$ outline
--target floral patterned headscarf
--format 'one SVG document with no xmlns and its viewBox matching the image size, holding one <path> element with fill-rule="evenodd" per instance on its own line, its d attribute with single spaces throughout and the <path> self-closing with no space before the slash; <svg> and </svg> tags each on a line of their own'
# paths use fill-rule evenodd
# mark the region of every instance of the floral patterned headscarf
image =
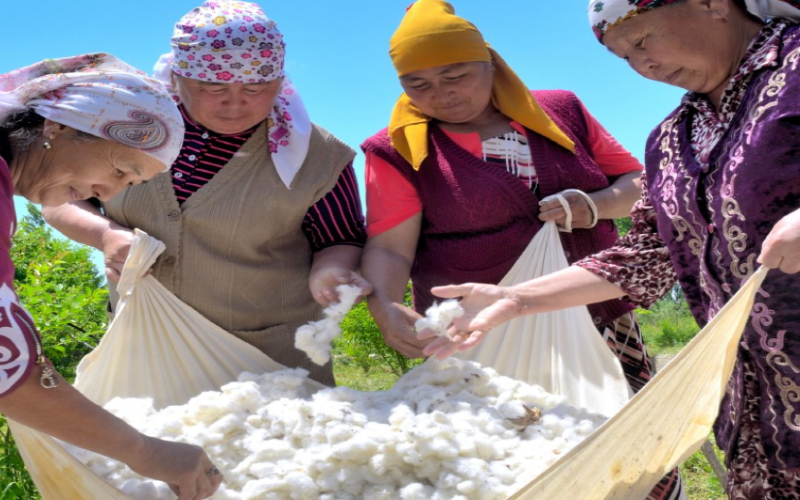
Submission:
<svg viewBox="0 0 800 500">
<path fill-rule="evenodd" d="M 608 31 L 625 20 L 658 7 L 684 2 L 686 0 L 589 0 L 589 15 L 590 23 L 595 35 L 602 44 L 603 38 Z M 748 12 L 764 20 L 774 17 L 785 17 L 796 20 L 800 20 L 800 0 L 745 0 Z"/>
<path fill-rule="evenodd" d="M 171 43 L 174 51 L 162 57 L 155 69 L 156 76 L 168 81 L 170 71 L 184 77 L 207 82 L 227 84 L 261 83 L 283 78 L 281 87 L 268 120 L 268 139 L 271 156 L 283 183 L 288 187 L 305 160 L 308 150 L 311 132 L 311 123 L 299 93 L 284 72 L 285 44 L 275 22 L 269 19 L 256 3 L 223 0 L 217 1 L 208 0 L 188 13 L 176 23 Z"/>
<path fill-rule="evenodd" d="M 13 113 L 32 109 L 39 115 L 58 123 L 141 151 L 157 159 L 168 168 L 179 155 L 184 133 L 184 124 L 178 108 L 162 83 L 111 55 L 102 53 L 96 53 L 65 58 L 45 60 L 0 76 L 0 125 Z"/>
</svg>

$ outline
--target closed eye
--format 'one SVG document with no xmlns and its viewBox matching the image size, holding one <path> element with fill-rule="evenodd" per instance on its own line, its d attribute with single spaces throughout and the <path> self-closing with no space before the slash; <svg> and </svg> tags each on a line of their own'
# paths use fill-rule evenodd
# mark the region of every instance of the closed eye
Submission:
<svg viewBox="0 0 800 500">
<path fill-rule="evenodd" d="M 449 76 L 445 77 L 445 81 L 448 82 L 455 82 L 467 75 L 465 74 L 459 74 L 461 75 Z"/>
</svg>

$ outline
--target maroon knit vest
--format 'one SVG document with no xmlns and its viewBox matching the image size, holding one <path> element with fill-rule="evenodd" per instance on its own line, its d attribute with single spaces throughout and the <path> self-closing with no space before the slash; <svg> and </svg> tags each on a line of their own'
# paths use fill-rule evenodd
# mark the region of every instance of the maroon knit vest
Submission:
<svg viewBox="0 0 800 500">
<path fill-rule="evenodd" d="M 365 141 L 361 149 L 374 154 L 393 165 L 416 189 L 423 205 L 422 229 L 411 274 L 415 309 L 421 313 L 431 305 L 435 298 L 429 291 L 435 286 L 468 282 L 498 283 L 507 273 L 542 226 L 539 220 L 539 198 L 518 178 L 504 169 L 477 158 L 453 142 L 433 123 L 429 132 L 428 155 L 418 172 L 392 147 L 386 129 Z M 544 197 L 572 187 L 590 192 L 608 187 L 609 182 L 589 153 L 587 126 L 577 97 L 568 91 L 534 91 L 533 95 L 545 111 L 576 144 L 575 154 L 536 133 L 526 130 L 533 161 L 537 171 L 540 193 Z M 601 220 L 593 230 L 577 229 L 570 234 L 561 232 L 561 240 L 570 263 L 613 245 L 619 236 L 612 220 Z M 607 323 L 634 308 L 630 305 L 619 301 L 609 301 L 589 309 L 598 322 Z"/>
</svg>

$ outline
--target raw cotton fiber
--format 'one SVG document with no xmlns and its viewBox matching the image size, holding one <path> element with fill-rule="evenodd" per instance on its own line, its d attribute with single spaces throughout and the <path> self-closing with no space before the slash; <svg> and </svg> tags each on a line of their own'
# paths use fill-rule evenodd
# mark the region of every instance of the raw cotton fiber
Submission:
<svg viewBox="0 0 800 500">
<path fill-rule="evenodd" d="M 472 362 L 450 359 L 443 361 L 430 360 L 404 376 L 390 391 L 362 392 L 343 387 L 325 389 L 308 397 L 303 388 L 306 372 L 298 369 L 255 375 L 245 373 L 216 392 L 204 392 L 185 404 L 155 411 L 147 399 L 113 400 L 105 407 L 149 435 L 203 446 L 226 479 L 213 498 L 217 500 L 501 500 L 527 483 L 598 427 L 604 419 L 576 409 L 538 387 L 503 377 Z M 125 493 L 138 500 L 163 500 L 176 498 L 164 484 L 137 476 L 122 464 L 76 448 L 73 453 Z"/>
</svg>

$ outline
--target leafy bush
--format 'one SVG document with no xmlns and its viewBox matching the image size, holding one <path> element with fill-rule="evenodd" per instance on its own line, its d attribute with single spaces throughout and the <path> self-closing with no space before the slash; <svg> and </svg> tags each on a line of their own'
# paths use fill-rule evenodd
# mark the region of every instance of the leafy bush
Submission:
<svg viewBox="0 0 800 500">
<path fill-rule="evenodd" d="M 365 302 L 362 302 L 352 309 L 342 322 L 342 335 L 335 341 L 333 353 L 341 363 L 357 364 L 365 373 L 376 367 L 387 368 L 398 377 L 400 377 L 422 361 L 409 359 L 384 343 L 383 337 L 373 319 Z M 404 304 L 411 305 L 410 290 L 410 284 L 406 292 Z"/>
<path fill-rule="evenodd" d="M 650 310 L 638 309 L 636 312 L 650 355 L 656 354 L 663 350 L 669 351 L 681 347 L 690 341 L 700 330 L 684 298 L 680 288 L 677 284 L 671 292 L 654 304 Z"/>
</svg>

